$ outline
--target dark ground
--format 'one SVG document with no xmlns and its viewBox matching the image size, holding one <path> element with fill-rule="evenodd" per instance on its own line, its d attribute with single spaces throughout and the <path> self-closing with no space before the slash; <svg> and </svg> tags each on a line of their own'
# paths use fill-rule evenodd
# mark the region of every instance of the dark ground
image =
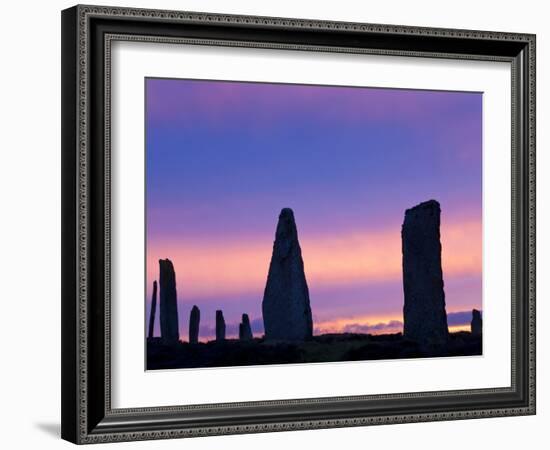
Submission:
<svg viewBox="0 0 550 450">
<path fill-rule="evenodd" d="M 265 341 L 259 338 L 250 341 L 228 340 L 221 342 L 211 341 L 207 343 L 191 344 L 185 342 L 169 345 L 163 343 L 159 337 L 147 340 L 147 370 L 162 369 L 237 366 L 272 364 L 329 362 L 409 358 L 461 356 L 482 355 L 482 341 L 480 336 L 475 336 L 468 332 L 451 333 L 448 344 L 443 348 L 423 348 L 414 342 L 403 338 L 401 333 L 381 335 L 353 334 L 330 334 L 315 336 L 310 341 L 297 343 Z"/>
</svg>

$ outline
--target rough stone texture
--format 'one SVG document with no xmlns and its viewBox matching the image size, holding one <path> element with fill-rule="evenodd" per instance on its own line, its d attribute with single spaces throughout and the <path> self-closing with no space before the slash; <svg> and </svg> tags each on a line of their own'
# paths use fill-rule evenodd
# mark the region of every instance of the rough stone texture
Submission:
<svg viewBox="0 0 550 450">
<path fill-rule="evenodd" d="M 193 344 L 197 344 L 198 342 L 200 322 L 200 311 L 198 307 L 194 305 L 191 310 L 190 314 L 189 325 L 189 343 Z"/>
<path fill-rule="evenodd" d="M 169 259 L 159 260 L 160 272 L 159 282 L 160 288 L 160 314 L 161 336 L 165 342 L 177 342 L 179 338 L 176 283 L 175 272 L 172 262 Z"/>
<path fill-rule="evenodd" d="M 481 336 L 482 334 L 482 320 L 481 313 L 478 309 L 473 309 L 472 311 L 471 332 L 473 335 Z"/>
<path fill-rule="evenodd" d="M 225 340 L 226 330 L 226 326 L 224 318 L 223 313 L 221 310 L 217 310 L 216 313 L 216 341 L 221 341 Z"/>
<path fill-rule="evenodd" d="M 157 297 L 157 282 L 156 279 L 153 283 L 153 289 L 151 306 L 149 324 L 148 337 L 153 339 L 154 335 L 154 324 L 156 315 Z"/>
<path fill-rule="evenodd" d="M 253 334 L 252 334 L 250 322 L 248 314 L 243 314 L 241 323 L 239 325 L 239 339 L 242 340 L 252 340 L 253 338 Z"/>
<path fill-rule="evenodd" d="M 310 305 L 309 294 L 293 211 L 287 207 L 280 212 L 269 270 L 262 305 L 263 319 L 266 339 L 273 340 L 302 341 L 312 338 L 312 317 Z"/>
<path fill-rule="evenodd" d="M 407 210 L 402 228 L 402 236 L 404 303 L 404 336 L 425 345 L 441 345 L 446 343 L 448 338 L 448 332 L 443 279 L 441 263 L 440 222 L 441 211 L 439 203 L 433 199 Z"/>
</svg>

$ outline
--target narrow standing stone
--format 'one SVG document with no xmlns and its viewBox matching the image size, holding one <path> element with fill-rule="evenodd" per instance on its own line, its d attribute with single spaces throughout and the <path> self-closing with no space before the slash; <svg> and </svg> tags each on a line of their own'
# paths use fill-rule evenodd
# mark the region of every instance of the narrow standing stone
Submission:
<svg viewBox="0 0 550 450">
<path fill-rule="evenodd" d="M 482 334 L 482 320 L 481 313 L 478 309 L 473 309 L 472 312 L 471 331 L 472 335 L 481 336 Z"/>
<path fill-rule="evenodd" d="M 191 310 L 190 314 L 189 325 L 189 344 L 197 344 L 199 335 L 200 317 L 200 311 L 198 307 L 194 305 Z"/>
<path fill-rule="evenodd" d="M 149 327 L 148 336 L 150 339 L 154 337 L 154 325 L 156 313 L 157 299 L 157 282 L 156 279 L 153 283 L 153 289 L 151 306 L 149 323 Z"/>
<path fill-rule="evenodd" d="M 252 340 L 253 338 L 253 334 L 252 334 L 250 322 L 248 314 L 244 313 L 246 314 L 242 314 L 242 320 L 240 324 L 239 325 L 239 339 L 242 340 Z"/>
<path fill-rule="evenodd" d="M 216 341 L 221 341 L 225 340 L 226 328 L 226 326 L 224 318 L 223 313 L 221 310 L 217 310 L 216 313 Z"/>
<path fill-rule="evenodd" d="M 289 208 L 283 208 L 279 216 L 272 255 L 262 305 L 263 319 L 266 339 L 273 340 L 303 341 L 312 338 L 312 315 L 310 305 L 309 294 L 293 211 Z"/>
<path fill-rule="evenodd" d="M 179 341 L 179 334 L 177 300 L 176 281 L 174 268 L 172 262 L 168 259 L 163 260 L 159 260 L 160 272 L 159 282 L 160 288 L 160 314 L 161 336 L 164 341 L 170 343 Z"/>
<path fill-rule="evenodd" d="M 440 204 L 434 200 L 430 200 L 407 210 L 402 228 L 402 236 L 404 303 L 404 336 L 425 345 L 440 345 L 445 344 L 448 338 L 448 331 L 441 260 L 440 225 Z"/>
</svg>

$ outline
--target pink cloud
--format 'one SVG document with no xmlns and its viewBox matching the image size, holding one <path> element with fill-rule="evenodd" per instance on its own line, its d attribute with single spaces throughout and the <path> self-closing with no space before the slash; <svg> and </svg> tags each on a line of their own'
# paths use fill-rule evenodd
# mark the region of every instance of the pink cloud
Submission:
<svg viewBox="0 0 550 450">
<path fill-rule="evenodd" d="M 260 295 L 263 291 L 272 250 L 270 241 L 239 238 L 214 243 L 205 239 L 164 241 L 160 239 L 148 241 L 147 262 L 148 286 L 158 275 L 158 259 L 169 258 L 175 265 L 178 285 L 185 286 L 186 295 L 197 299 L 234 294 L 256 292 Z M 319 287 L 345 285 L 352 283 L 375 283 L 402 279 L 400 229 L 347 232 L 331 235 L 319 234 L 300 238 L 307 279 L 310 286 Z M 481 246 L 481 223 L 475 219 L 458 222 L 443 222 L 441 231 L 442 247 L 442 261 L 444 277 L 480 274 L 482 269 Z"/>
<path fill-rule="evenodd" d="M 195 80 L 168 80 L 148 79 L 147 104 L 148 117 L 153 123 L 174 124 L 184 127 L 200 118 L 202 124 L 208 123 L 218 126 L 222 126 L 237 117 L 241 120 L 246 117 L 246 125 L 254 129 L 276 126 L 277 119 L 302 114 L 314 115 L 316 119 L 331 122 L 335 120 L 346 123 L 364 123 L 369 120 L 404 120 L 409 125 L 437 120 L 449 114 L 461 115 L 465 93 L 456 94 L 443 91 L 429 91 L 394 89 L 322 86 L 266 83 L 218 82 Z"/>
</svg>

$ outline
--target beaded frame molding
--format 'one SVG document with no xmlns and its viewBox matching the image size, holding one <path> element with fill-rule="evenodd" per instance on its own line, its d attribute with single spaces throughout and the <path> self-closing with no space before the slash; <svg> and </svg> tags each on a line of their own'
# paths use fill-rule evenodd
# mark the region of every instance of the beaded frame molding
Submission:
<svg viewBox="0 0 550 450">
<path fill-rule="evenodd" d="M 524 34 L 262 17 L 77 5 L 62 12 L 62 437 L 77 444 L 322 428 L 535 414 L 535 35 Z M 243 47 L 328 52 L 337 52 L 510 62 L 512 70 L 511 116 L 512 180 L 511 198 L 512 252 L 511 386 L 497 388 L 377 395 L 126 409 L 112 409 L 111 404 L 110 310 L 110 85 L 111 43 L 116 40 Z"/>
</svg>

